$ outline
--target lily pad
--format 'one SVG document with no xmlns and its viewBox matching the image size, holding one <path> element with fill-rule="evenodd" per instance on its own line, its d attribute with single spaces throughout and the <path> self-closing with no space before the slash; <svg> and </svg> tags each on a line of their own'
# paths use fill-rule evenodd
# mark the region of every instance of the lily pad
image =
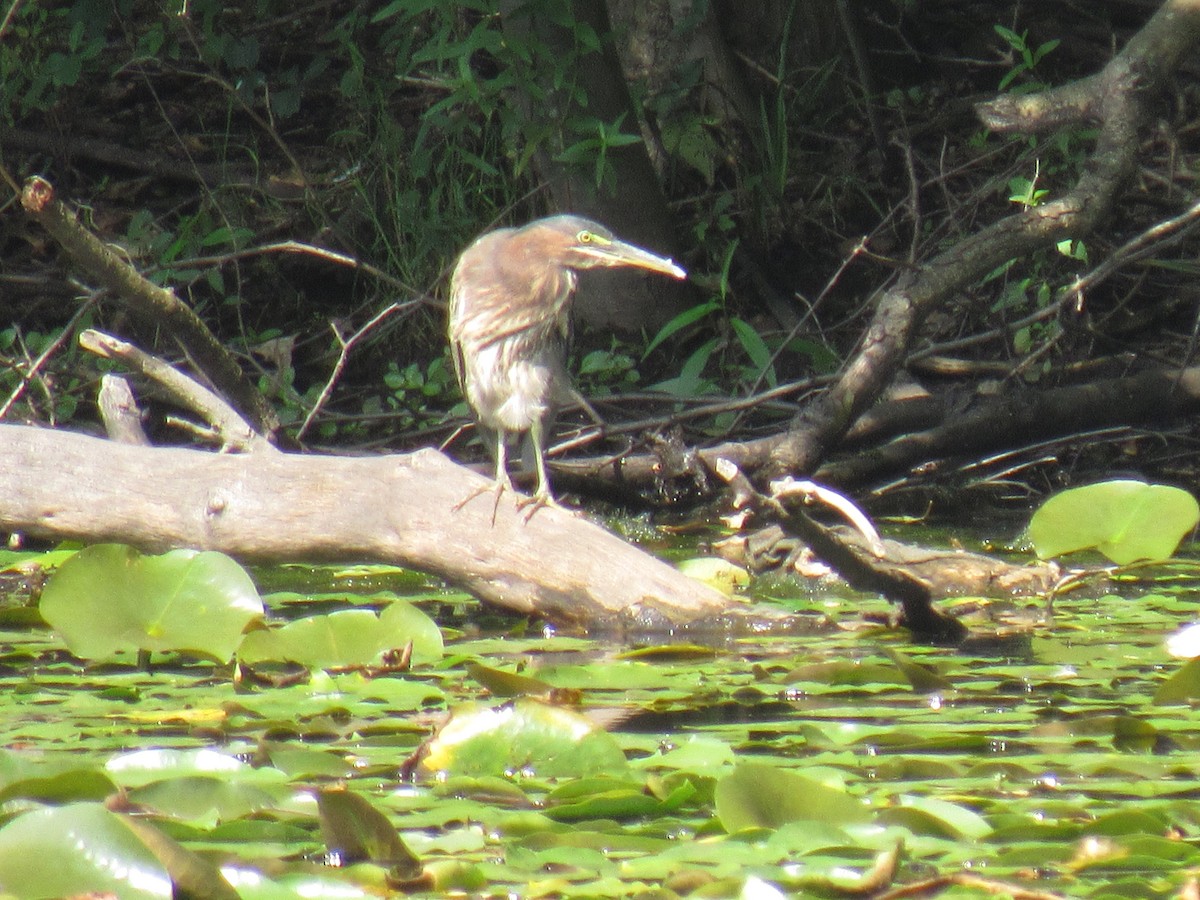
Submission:
<svg viewBox="0 0 1200 900">
<path fill-rule="evenodd" d="M 833 787 L 783 768 L 757 763 L 743 763 L 717 783 L 714 796 L 717 816 L 727 831 L 732 832 L 750 828 L 774 828 L 792 821 L 814 820 L 836 825 L 842 825 L 865 821 L 870 818 L 870 810 L 862 801 L 840 788 Z"/>
<path fill-rule="evenodd" d="M 441 634 L 436 624 L 417 608 L 403 601 L 395 600 L 378 615 L 368 609 L 353 609 L 302 618 L 277 628 L 259 630 L 248 634 L 238 650 L 239 660 L 249 664 L 267 661 L 289 661 L 313 668 L 330 668 L 379 664 L 386 653 L 412 643 L 414 659 L 428 661 L 440 658 L 443 648 Z"/>
<path fill-rule="evenodd" d="M 1115 480 L 1066 490 L 1048 499 L 1034 514 L 1029 524 L 1028 535 L 1040 558 L 1048 558 L 1094 548 L 1120 566 L 1141 560 L 1164 560 L 1173 554 L 1184 536 L 1200 522 L 1200 506 L 1191 494 L 1178 488 L 1132 480 Z"/>
<path fill-rule="evenodd" d="M 101 804 L 77 803 L 61 807 L 36 810 L 17 817 L 0 830 L 0 892 L 21 897 L 45 897 L 107 894 L 137 900 L 173 897 L 172 880 L 166 868 L 118 815 L 108 811 Z"/>
<path fill-rule="evenodd" d="M 147 556 L 126 545 L 104 544 L 85 548 L 64 563 L 46 584 L 38 609 L 47 623 L 59 633 L 73 654 L 88 659 L 104 659 L 121 652 L 183 652 L 223 662 L 231 658 L 248 623 L 263 615 L 263 604 L 249 575 L 236 561 L 221 553 L 178 549 L 159 556 Z"/>
<path fill-rule="evenodd" d="M 601 774 L 621 774 L 627 770 L 628 764 L 622 751 L 610 735 L 585 717 L 570 710 L 523 698 L 498 708 L 469 704 L 459 707 L 441 730 L 429 743 L 421 765 L 428 772 L 473 775 L 503 775 L 521 771 L 549 778 L 566 776 L 579 777 Z"/>
</svg>

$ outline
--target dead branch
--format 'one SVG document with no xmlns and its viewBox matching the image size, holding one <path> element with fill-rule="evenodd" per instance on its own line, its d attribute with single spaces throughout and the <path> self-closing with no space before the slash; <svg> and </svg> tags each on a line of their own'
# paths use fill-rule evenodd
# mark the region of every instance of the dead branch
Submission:
<svg viewBox="0 0 1200 900">
<path fill-rule="evenodd" d="M 22 208 L 49 232 L 77 265 L 120 298 L 138 318 L 165 329 L 178 341 L 204 375 L 248 417 L 260 433 L 270 437 L 280 425 L 275 412 L 241 370 L 234 358 L 216 338 L 199 317 L 171 291 L 150 283 L 122 258 L 87 230 L 56 196 L 53 186 L 39 176 L 26 179 L 21 195 Z"/>
<path fill-rule="evenodd" d="M 903 625 L 934 641 L 952 643 L 964 638 L 967 630 L 960 622 L 932 607 L 933 595 L 928 583 L 906 571 L 876 559 L 868 541 L 864 543 L 867 548 L 864 552 L 856 552 L 855 545 L 843 540 L 832 530 L 812 520 L 799 505 L 783 503 L 778 495 L 767 496 L 757 491 L 745 476 L 726 460 L 716 466 L 719 475 L 731 485 L 735 494 L 734 508 L 747 508 L 778 522 L 807 545 L 815 555 L 829 565 L 850 585 L 859 590 L 879 594 L 900 605 L 903 611 Z"/>
<path fill-rule="evenodd" d="M 1181 371 L 1154 369 L 1130 376 L 1043 391 L 1032 390 L 994 397 L 979 396 L 946 402 L 941 423 L 921 432 L 908 434 L 880 447 L 863 449 L 848 458 L 835 460 L 820 467 L 817 478 L 828 483 L 843 485 L 859 484 L 905 471 L 923 461 L 995 450 L 998 436 L 1008 446 L 1064 437 L 1104 427 L 1144 424 L 1196 413 L 1200 408 L 1200 366 Z"/>
<path fill-rule="evenodd" d="M 863 411 L 873 404 L 902 364 L 920 324 L 936 306 L 1005 261 L 1060 240 L 1087 235 L 1107 218 L 1114 202 L 1134 168 L 1139 141 L 1139 126 L 1146 120 L 1151 101 L 1161 92 L 1185 55 L 1200 39 L 1200 4 L 1194 0 L 1170 0 L 1098 75 L 1042 95 L 1006 96 L 978 107 L 983 122 L 998 130 L 1036 130 L 1094 118 L 1102 124 L 1090 162 L 1073 190 L 1058 198 L 996 222 L 934 258 L 919 269 L 902 275 L 884 294 L 857 353 L 836 384 L 797 417 L 785 439 L 772 449 L 765 475 L 813 472 Z"/>
<path fill-rule="evenodd" d="M 731 442 L 696 452 L 696 458 L 711 469 L 719 459 L 728 459 L 755 480 L 814 472 L 844 440 L 852 427 L 877 401 L 909 356 L 918 329 L 932 311 L 1003 263 L 1065 239 L 1088 235 L 1110 217 L 1114 204 L 1134 170 L 1141 139 L 1140 128 L 1181 62 L 1200 40 L 1200 0 L 1168 0 L 1122 52 L 1093 77 L 1038 95 L 1008 95 L 979 106 L 978 115 L 992 129 L 1010 131 L 1040 131 L 1067 123 L 1100 122 L 1096 144 L 1077 184 L 1064 195 L 995 222 L 916 268 L 905 272 L 884 292 L 858 350 L 834 384 L 797 414 L 786 433 L 746 442 Z M 613 481 L 628 493 L 648 493 L 665 478 L 674 477 L 655 456 L 579 462 L 555 466 L 556 479 L 584 487 L 589 479 Z M 1006 440 L 995 420 L 985 429 L 976 429 L 974 439 Z M 1079 428 L 1079 416 L 1059 430 L 1064 436 Z M 1159 403 L 1140 406 L 1143 421 L 1148 410 L 1163 407 Z M 841 476 L 830 476 L 822 469 L 822 480 L 844 483 Z M 1056 423 L 1046 420 L 1046 433 L 1054 430 Z M 916 438 L 905 452 L 916 448 Z"/>
<path fill-rule="evenodd" d="M 116 338 L 90 328 L 80 335 L 79 342 L 82 347 L 102 357 L 120 361 L 134 371 L 156 382 L 172 400 L 199 414 L 212 429 L 223 450 L 252 450 L 275 449 L 242 416 L 221 397 L 160 359 Z"/>
</svg>

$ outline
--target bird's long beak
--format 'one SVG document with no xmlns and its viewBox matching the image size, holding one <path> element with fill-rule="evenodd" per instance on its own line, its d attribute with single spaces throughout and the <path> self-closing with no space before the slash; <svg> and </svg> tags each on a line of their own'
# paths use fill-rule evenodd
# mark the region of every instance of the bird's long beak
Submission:
<svg viewBox="0 0 1200 900">
<path fill-rule="evenodd" d="M 687 278 L 687 273 L 671 259 L 659 256 L 631 244 L 618 240 L 613 240 L 605 244 L 591 244 L 583 252 L 597 260 L 598 265 L 617 267 L 622 266 L 636 267 L 682 279 Z"/>
</svg>

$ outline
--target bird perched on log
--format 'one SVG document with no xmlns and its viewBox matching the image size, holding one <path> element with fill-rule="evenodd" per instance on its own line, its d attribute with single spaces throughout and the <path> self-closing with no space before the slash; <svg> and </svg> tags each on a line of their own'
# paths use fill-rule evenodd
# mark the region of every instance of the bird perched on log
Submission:
<svg viewBox="0 0 1200 900">
<path fill-rule="evenodd" d="M 451 279 L 448 332 L 456 374 L 463 393 L 494 456 L 497 502 L 504 489 L 512 489 L 507 469 L 508 444 L 519 436 L 525 436 L 524 465 L 536 467 L 536 493 L 519 505 L 556 505 L 548 480 L 542 451 L 558 407 L 574 395 L 565 363 L 570 326 L 570 307 L 577 285 L 577 271 L 601 267 L 635 267 L 683 279 L 687 273 L 673 261 L 624 242 L 598 223 L 573 215 L 558 215 L 534 221 L 520 228 L 503 228 L 481 235 L 459 257 Z"/>
</svg>

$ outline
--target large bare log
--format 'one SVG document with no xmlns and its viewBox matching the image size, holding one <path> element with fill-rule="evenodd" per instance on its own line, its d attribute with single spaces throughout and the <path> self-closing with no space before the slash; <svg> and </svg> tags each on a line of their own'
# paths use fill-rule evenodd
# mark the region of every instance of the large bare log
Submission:
<svg viewBox="0 0 1200 900">
<path fill-rule="evenodd" d="M 246 561 L 386 561 L 440 576 L 490 603 L 562 625 L 595 628 L 667 628 L 721 618 L 741 605 L 582 518 L 554 507 L 538 509 L 528 520 L 510 492 L 496 506 L 486 478 L 458 466 L 433 449 L 395 456 L 357 458 L 309 456 L 271 451 L 232 454 L 127 445 L 75 433 L 4 424 L 0 429 L 0 529 L 42 538 L 125 542 L 154 552 L 181 546 L 222 551 Z"/>
</svg>

